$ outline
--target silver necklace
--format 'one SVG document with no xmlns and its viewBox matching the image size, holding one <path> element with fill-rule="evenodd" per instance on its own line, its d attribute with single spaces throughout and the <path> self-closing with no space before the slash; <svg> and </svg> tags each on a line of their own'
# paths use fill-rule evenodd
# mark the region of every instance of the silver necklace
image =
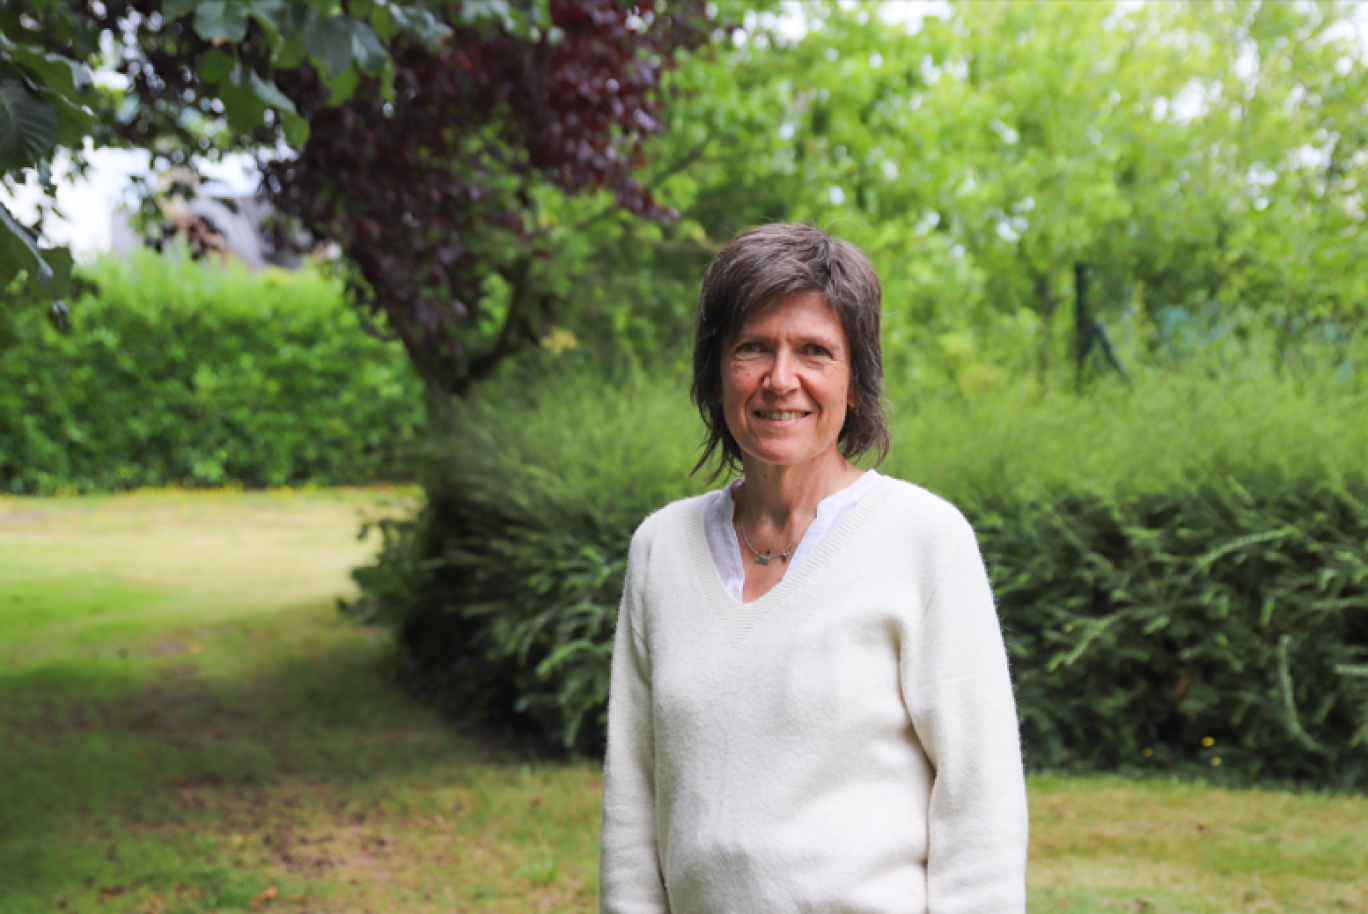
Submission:
<svg viewBox="0 0 1368 914">
<path fill-rule="evenodd" d="M 765 567 L 770 563 L 772 557 L 759 553 L 750 543 L 743 518 L 739 518 L 744 541 L 754 556 L 754 562 Z M 790 552 L 795 544 L 799 541 L 812 521 L 810 522 L 799 535 L 781 552 L 780 556 L 786 564 L 789 560 Z"/>
</svg>

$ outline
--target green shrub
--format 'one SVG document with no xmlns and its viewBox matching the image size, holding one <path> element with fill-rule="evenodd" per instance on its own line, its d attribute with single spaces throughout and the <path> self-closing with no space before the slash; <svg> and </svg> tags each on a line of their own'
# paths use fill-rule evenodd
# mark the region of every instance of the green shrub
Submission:
<svg viewBox="0 0 1368 914">
<path fill-rule="evenodd" d="M 1368 787 L 1368 506 L 1348 488 L 1306 482 L 1255 496 L 1231 478 L 1196 488 L 1121 502 L 1084 494 L 1008 510 L 977 504 L 970 508 L 992 576 L 1011 655 L 1027 756 L 1033 766 L 1130 769 L 1200 765 L 1230 773 L 1235 778 L 1310 781 L 1348 788 Z"/>
<path fill-rule="evenodd" d="M 926 402 L 902 408 L 894 422 L 895 451 L 882 471 L 917 481 L 953 499 L 974 519 L 995 584 L 1014 667 L 1028 760 L 1034 768 L 1201 768 L 1232 780 L 1291 779 L 1351 786 L 1368 784 L 1368 480 L 1360 405 L 1352 392 L 1268 379 L 1234 391 L 1210 380 L 1176 377 L 1086 396 L 1035 396 L 1001 388 L 974 401 Z M 638 520 L 661 504 L 708 487 L 689 477 L 700 429 L 677 382 L 581 372 L 526 373 L 466 411 L 457 434 L 434 456 L 427 503 L 416 517 L 387 522 L 380 560 L 356 573 L 365 595 L 351 610 L 397 630 L 408 682 L 452 708 L 534 734 L 550 745 L 591 753 L 601 748 L 609 644 L 629 538 Z"/>
<path fill-rule="evenodd" d="M 411 450 L 422 419 L 422 390 L 399 346 L 367 335 L 336 283 L 312 272 L 251 274 L 242 269 L 162 260 L 148 253 L 123 261 L 107 259 L 86 270 L 99 289 L 71 303 L 72 334 L 57 334 L 38 308 L 15 315 L 15 342 L 0 357 L 0 490 L 18 494 L 104 490 L 163 485 L 272 485 L 359 482 L 392 476 L 394 457 Z"/>
<path fill-rule="evenodd" d="M 354 572 L 364 596 L 347 608 L 360 619 L 393 626 L 404 648 L 401 659 L 407 684 L 446 708 L 500 723 L 564 749 L 568 745 L 591 751 L 601 738 L 608 658 L 631 531 L 650 509 L 703 487 L 688 478 L 692 440 L 679 445 L 681 426 L 679 412 L 657 408 L 670 393 L 633 375 L 605 380 L 592 372 L 540 373 L 535 365 L 522 365 L 515 379 L 466 409 L 457 430 L 430 461 L 425 504 L 417 517 L 380 521 L 384 542 L 377 564 Z"/>
<path fill-rule="evenodd" d="M 990 502 L 1000 504 L 1047 500 L 1064 493 L 1091 492 L 1126 501 L 1183 490 L 1231 476 L 1259 494 L 1305 480 L 1332 482 L 1368 473 L 1368 395 L 1332 378 L 1260 374 L 1238 379 L 1208 376 L 1204 370 L 1172 369 L 1139 374 L 1133 386 L 1100 385 L 1081 396 L 1066 391 L 1043 397 L 1028 386 L 1004 386 L 973 397 L 933 397 L 925 400 L 895 399 L 894 444 L 884 470 L 920 484 L 958 503 Z"/>
</svg>

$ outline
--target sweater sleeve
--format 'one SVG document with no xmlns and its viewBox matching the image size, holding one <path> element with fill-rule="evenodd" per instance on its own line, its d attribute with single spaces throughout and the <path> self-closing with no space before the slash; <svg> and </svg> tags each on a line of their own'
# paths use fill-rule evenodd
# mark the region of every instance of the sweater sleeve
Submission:
<svg viewBox="0 0 1368 914">
<path fill-rule="evenodd" d="M 632 545 L 612 653 L 603 794 L 603 815 L 600 866 L 600 907 L 602 914 L 665 914 L 669 909 L 658 856 L 654 775 L 655 764 L 649 655 L 639 632 L 641 583 L 638 579 L 644 568 L 640 532 Z"/>
<path fill-rule="evenodd" d="M 1006 654 L 987 575 L 972 529 L 961 518 L 949 549 L 953 556 L 943 571 L 905 648 L 902 663 L 904 698 L 914 727 L 934 771 L 928 814 L 928 914 L 1006 914 L 1026 911 L 1025 874 L 1028 833 L 1027 802 L 1017 719 Z"/>
</svg>

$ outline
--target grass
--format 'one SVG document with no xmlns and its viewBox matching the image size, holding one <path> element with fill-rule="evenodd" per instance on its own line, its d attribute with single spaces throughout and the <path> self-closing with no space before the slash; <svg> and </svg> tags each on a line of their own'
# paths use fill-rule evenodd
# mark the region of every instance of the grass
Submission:
<svg viewBox="0 0 1368 914">
<path fill-rule="evenodd" d="M 599 776 L 597 765 L 537 764 L 440 719 L 393 690 L 382 676 L 385 636 L 341 622 L 334 601 L 350 591 L 346 573 L 371 547 L 355 540 L 358 514 L 375 506 L 377 492 L 333 491 L 309 493 L 209 494 L 160 493 L 73 499 L 0 500 L 0 909 L 6 914 L 55 911 L 172 912 L 234 911 L 409 912 L 595 911 Z M 1368 798 L 1219 790 L 1179 782 L 1036 776 L 1030 782 L 1034 823 L 1030 880 L 1033 910 L 1087 912 L 1368 911 Z"/>
<path fill-rule="evenodd" d="M 1100 383 L 1081 396 L 1062 378 L 1048 394 L 1030 384 L 1004 382 L 966 395 L 947 391 L 917 393 L 890 377 L 888 399 L 892 447 L 883 471 L 918 483 L 967 508 L 1089 491 L 1126 500 L 1179 491 L 1212 478 L 1232 477 L 1247 487 L 1267 491 L 1305 479 L 1368 483 L 1368 391 L 1340 379 L 1272 374 L 1213 376 L 1196 366 L 1165 371 L 1137 372 L 1133 384 Z M 565 509 L 634 523 L 645 509 L 707 489 L 706 473 L 690 478 L 703 428 L 676 371 L 668 369 L 608 372 L 587 362 L 535 371 L 525 366 L 485 390 L 446 449 L 448 479 L 461 487 L 488 486 L 501 497 L 526 503 L 537 517 Z"/>
<path fill-rule="evenodd" d="M 519 764 L 419 709 L 387 687 L 378 670 L 387 645 L 380 633 L 355 629 L 337 618 L 335 598 L 348 592 L 346 571 L 365 556 L 367 545 L 356 543 L 357 514 L 374 496 L 333 492 L 325 495 L 153 495 L 0 502 L 0 844 L 0 909 L 9 914 L 55 911 L 232 911 L 270 908 L 325 911 L 588 910 L 595 896 L 596 771 L 589 767 Z"/>
</svg>

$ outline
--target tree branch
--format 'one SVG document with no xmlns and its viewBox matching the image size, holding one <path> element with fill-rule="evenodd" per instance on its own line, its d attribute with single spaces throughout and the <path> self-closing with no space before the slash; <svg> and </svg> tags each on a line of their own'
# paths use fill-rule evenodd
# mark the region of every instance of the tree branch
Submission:
<svg viewBox="0 0 1368 914">
<path fill-rule="evenodd" d="M 521 350 L 528 341 L 535 338 L 529 332 L 530 317 L 546 305 L 546 296 L 533 296 L 531 271 L 534 254 L 526 253 L 519 257 L 507 271 L 500 271 L 512 288 L 506 315 L 498 336 L 491 346 L 471 359 L 466 372 L 457 381 L 453 393 L 464 396 L 466 390 L 472 385 L 487 378 L 502 360 Z"/>
<path fill-rule="evenodd" d="M 710 130 L 704 137 L 701 142 L 647 181 L 648 186 L 658 184 L 697 163 L 714 138 Z M 621 211 L 621 207 L 610 205 L 573 226 L 573 231 L 583 231 L 610 215 Z"/>
</svg>

